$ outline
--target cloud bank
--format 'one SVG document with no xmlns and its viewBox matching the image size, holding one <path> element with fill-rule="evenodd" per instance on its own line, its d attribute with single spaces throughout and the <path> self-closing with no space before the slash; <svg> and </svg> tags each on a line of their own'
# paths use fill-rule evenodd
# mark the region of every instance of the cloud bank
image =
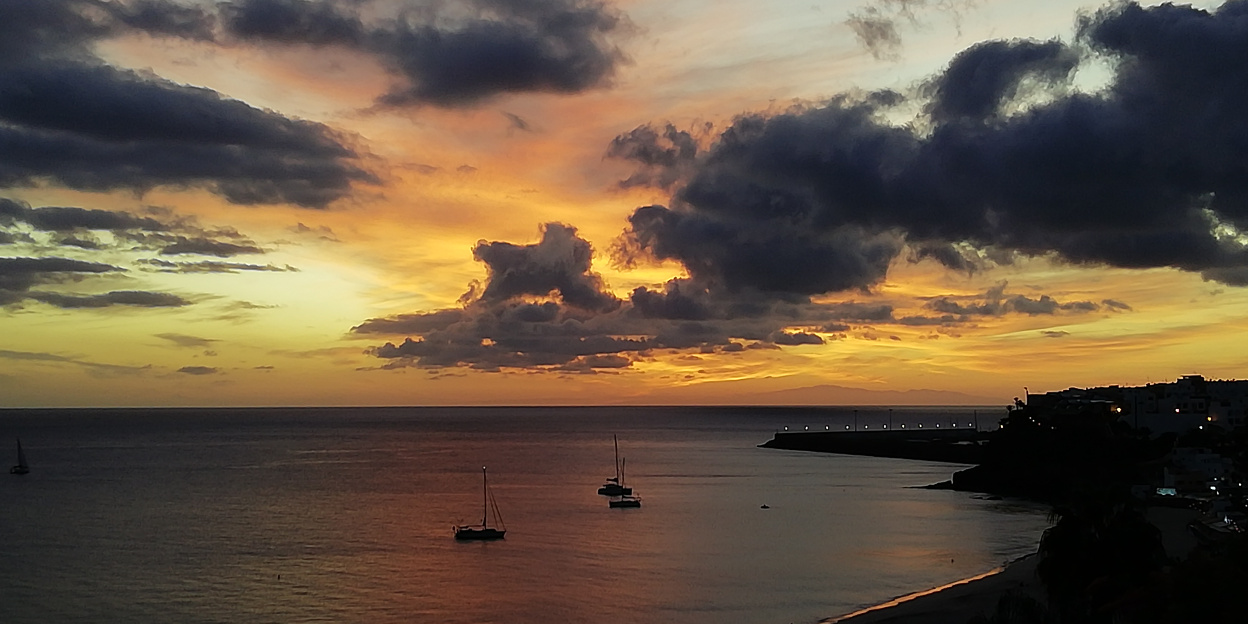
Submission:
<svg viewBox="0 0 1248 624">
<path fill-rule="evenodd" d="M 64 309 L 105 308 L 120 306 L 135 308 L 165 308 L 191 305 L 194 301 L 175 294 L 130 290 L 88 294 L 57 292 L 42 287 L 59 287 L 88 281 L 95 277 L 128 273 L 128 269 L 115 263 L 116 259 L 144 253 L 182 257 L 206 256 L 218 258 L 265 254 L 266 250 L 233 228 L 204 228 L 192 218 L 179 216 L 166 209 L 149 208 L 139 213 L 61 206 L 32 207 L 28 203 L 0 197 L 0 243 L 29 254 L 37 254 L 42 257 L 0 257 L 0 306 L 17 305 L 29 300 Z M 298 272 L 296 267 L 194 259 L 176 262 L 157 258 L 139 258 L 132 263 L 140 271 L 170 273 Z M 108 256 L 111 264 L 47 255 L 66 251 L 89 256 Z"/>
<path fill-rule="evenodd" d="M 351 329 L 358 336 L 407 336 L 366 350 L 384 362 L 380 368 L 434 368 L 467 367 L 485 371 L 520 369 L 577 374 L 611 372 L 678 350 L 707 354 L 733 354 L 749 349 L 802 348 L 821 345 L 852 332 L 865 339 L 876 339 L 870 328 L 880 324 L 954 326 L 979 318 L 1007 314 L 1080 314 L 1100 308 L 1086 302 L 1060 302 L 1050 297 L 1005 296 L 1005 283 L 984 295 L 988 303 L 944 301 L 928 306 L 944 315 L 937 317 L 896 317 L 891 305 L 848 302 L 822 303 L 803 297 L 776 298 L 762 292 L 718 292 L 694 279 L 673 279 L 659 289 L 638 286 L 626 299 L 617 298 L 591 267 L 592 247 L 571 227 L 553 222 L 544 226 L 540 242 L 527 245 L 481 241 L 473 255 L 487 267 L 487 281 L 465 293 L 463 307 L 371 319 Z"/>
<path fill-rule="evenodd" d="M 750 290 L 797 296 L 870 288 L 883 280 L 890 263 L 904 251 L 965 271 L 1017 256 L 1051 256 L 1070 263 L 1132 268 L 1172 267 L 1232 285 L 1248 285 L 1248 178 L 1241 174 L 1248 159 L 1248 110 L 1240 105 L 1248 94 L 1248 2 L 1234 1 L 1212 12 L 1171 5 L 1143 8 L 1135 4 L 1115 5 L 1078 20 L 1078 46 L 1055 41 L 988 41 L 961 52 L 913 98 L 889 91 L 842 97 L 775 115 L 746 114 L 722 131 L 708 149 L 667 162 L 653 156 L 671 154 L 658 131 L 644 127 L 616 139 L 607 154 L 638 161 L 642 178 L 661 188 L 678 179 L 670 206 L 645 206 L 632 212 L 623 250 L 681 262 L 698 281 L 727 292 Z M 1111 61 L 1115 74 L 1102 91 L 1082 94 L 1069 84 L 1080 62 Z M 909 124 L 895 122 L 900 106 L 922 107 L 925 117 Z"/>
<path fill-rule="evenodd" d="M 637 172 L 620 184 L 670 189 L 670 203 L 636 208 L 611 252 L 621 264 L 654 260 L 678 262 L 688 274 L 661 286 L 640 287 L 618 300 L 588 268 L 587 246 L 570 226 L 548 225 L 539 244 L 480 243 L 473 255 L 488 266 L 488 281 L 464 295 L 465 307 L 370 320 L 353 329 L 356 334 L 408 335 L 370 350 L 384 365 L 582 371 L 640 361 L 668 349 L 730 354 L 748 348 L 809 348 L 837 337 L 879 338 L 878 324 L 946 330 L 1000 315 L 1073 315 L 1130 311 L 1123 301 L 1060 300 L 1052 295 L 1007 293 L 1004 282 L 978 297 L 935 297 L 924 303 L 926 313 L 898 317 L 891 306 L 854 303 L 853 296 L 874 291 L 897 261 L 934 261 L 954 271 L 975 271 L 1029 256 L 1072 264 L 1132 268 L 1171 267 L 1230 285 L 1248 285 L 1248 175 L 1248 107 L 1248 1 L 1238 0 L 1211 11 L 1172 5 L 1115 4 L 1078 19 L 1076 41 L 983 41 L 964 50 L 910 96 L 890 91 L 843 95 L 783 112 L 744 114 L 715 136 L 699 137 L 671 126 L 645 125 L 616 137 L 606 155 L 637 163 Z M 1113 67 L 1109 81 L 1096 92 L 1079 91 L 1072 82 L 1080 68 L 1095 62 Z M 921 110 L 918 120 L 903 112 Z"/>
<path fill-rule="evenodd" d="M 200 187 L 238 204 L 289 204 L 317 209 L 345 196 L 355 183 L 374 183 L 379 180 L 358 165 L 359 156 L 348 138 L 321 124 L 291 118 L 226 97 L 210 89 L 178 84 L 148 73 L 110 66 L 93 52 L 96 42 L 134 34 L 202 40 L 211 39 L 215 20 L 206 9 L 157 0 L 126 2 L 96 2 L 89 0 L 0 0 L 0 113 L 0 187 L 28 186 L 48 183 L 80 190 L 101 191 L 124 189 L 140 192 L 159 186 Z"/>
<path fill-rule="evenodd" d="M 574 94 L 607 85 L 625 56 L 612 41 L 627 31 L 627 20 L 608 3 L 594 0 L 470 0 L 456 3 L 410 2 L 396 16 L 365 20 L 363 13 L 383 8 L 385 3 L 338 0 L 240 0 L 224 4 L 222 24 L 226 37 L 251 43 L 294 44 L 344 47 L 372 55 L 398 79 L 396 86 L 379 98 L 379 103 L 388 106 L 432 105 L 445 108 L 471 106 L 503 94 L 531 92 Z"/>
</svg>

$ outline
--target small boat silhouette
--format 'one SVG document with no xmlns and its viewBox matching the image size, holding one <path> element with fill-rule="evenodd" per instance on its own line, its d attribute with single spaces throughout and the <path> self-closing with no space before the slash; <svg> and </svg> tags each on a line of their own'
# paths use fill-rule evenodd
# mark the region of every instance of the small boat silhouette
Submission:
<svg viewBox="0 0 1248 624">
<path fill-rule="evenodd" d="M 483 519 L 479 525 L 460 525 L 454 527 L 454 536 L 456 540 L 493 540 L 505 538 L 506 529 L 504 525 L 495 500 L 490 491 L 486 474 L 486 467 L 483 466 Z M 492 511 L 497 527 L 491 527 L 487 524 Z"/>
<path fill-rule="evenodd" d="M 19 439 L 17 441 L 17 464 L 10 468 L 10 474 L 21 475 L 29 474 L 29 467 Z"/>
</svg>

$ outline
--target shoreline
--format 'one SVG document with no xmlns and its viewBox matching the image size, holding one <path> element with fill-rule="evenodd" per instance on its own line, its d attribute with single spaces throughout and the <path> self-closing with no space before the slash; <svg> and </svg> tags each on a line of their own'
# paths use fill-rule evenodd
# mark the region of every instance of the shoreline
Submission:
<svg viewBox="0 0 1248 624">
<path fill-rule="evenodd" d="M 1000 597 L 1010 591 L 1022 592 L 1043 600 L 1043 590 L 1035 576 L 1036 554 L 1030 553 L 984 573 L 936 587 L 908 594 L 846 614 L 820 620 L 818 624 L 901 624 L 909 622 L 962 624 L 979 614 L 991 615 Z"/>
</svg>

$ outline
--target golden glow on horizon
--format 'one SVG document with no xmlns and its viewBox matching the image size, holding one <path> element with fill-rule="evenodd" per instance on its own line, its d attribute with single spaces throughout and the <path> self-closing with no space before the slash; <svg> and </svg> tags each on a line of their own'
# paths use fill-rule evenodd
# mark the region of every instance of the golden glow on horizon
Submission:
<svg viewBox="0 0 1248 624">
<path fill-rule="evenodd" d="M 315 48 L 231 48 L 135 37 L 102 44 L 101 55 L 122 67 L 141 68 L 178 83 L 204 86 L 259 107 L 327 125 L 357 139 L 364 166 L 384 179 L 325 209 L 233 205 L 203 190 L 160 187 L 143 194 L 77 192 L 48 185 L 6 190 L 5 195 L 39 206 L 72 206 L 138 212 L 152 205 L 208 228 L 233 228 L 267 252 L 222 260 L 298 270 L 175 275 L 137 269 L 92 281 L 55 283 L 49 291 L 82 294 L 138 289 L 175 293 L 195 304 L 171 309 L 106 308 L 63 310 L 33 301 L 6 315 L 0 349 L 0 391 L 7 405 L 558 404 L 742 402 L 788 389 L 829 384 L 880 390 L 937 389 L 1005 401 L 1022 389 L 1141 383 L 1191 372 L 1213 377 L 1240 377 L 1248 360 L 1248 291 L 1203 281 L 1199 275 L 1167 269 L 1140 271 L 1073 266 L 1038 257 L 968 275 L 900 258 L 875 290 L 819 296 L 816 302 L 891 306 L 894 319 L 941 317 L 929 304 L 940 297 L 971 305 L 1004 282 L 1004 297 L 1049 295 L 1060 303 L 1091 302 L 1097 309 L 1042 315 L 983 315 L 959 324 L 856 320 L 843 332 L 796 321 L 787 329 L 818 334 L 826 344 L 709 352 L 662 350 L 633 355 L 630 367 L 581 372 L 476 371 L 466 368 L 375 370 L 387 364 L 364 351 L 404 336 L 352 336 L 351 328 L 373 318 L 454 308 L 471 283 L 486 280 L 486 268 L 471 257 L 478 240 L 534 244 L 544 222 L 572 225 L 595 248 L 594 268 L 617 298 L 688 275 L 676 261 L 624 269 L 611 265 L 610 248 L 635 207 L 671 203 L 667 191 L 617 188 L 633 166 L 604 157 L 611 138 L 648 123 L 693 130 L 710 121 L 719 130 L 743 112 L 786 109 L 794 98 L 811 101 L 852 89 L 910 89 L 971 43 L 993 37 L 1070 37 L 1076 8 L 1101 5 L 1075 1 L 1043 5 L 994 1 L 974 3 L 955 15 L 933 10 L 906 27 L 897 60 L 877 60 L 863 51 L 843 21 L 861 2 L 740 3 L 632 0 L 618 3 L 636 29 L 621 45 L 632 61 L 618 70 L 613 87 L 574 95 L 530 94 L 499 97 L 468 110 L 372 108 L 394 81 L 374 59 L 340 50 L 330 56 Z M 68 247 L 0 246 L 6 258 L 29 253 L 116 263 L 155 255 L 121 252 L 90 255 Z"/>
</svg>

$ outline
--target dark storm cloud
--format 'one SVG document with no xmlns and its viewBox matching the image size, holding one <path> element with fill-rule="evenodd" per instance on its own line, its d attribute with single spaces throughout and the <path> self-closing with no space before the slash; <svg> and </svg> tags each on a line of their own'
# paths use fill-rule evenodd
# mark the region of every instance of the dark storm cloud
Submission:
<svg viewBox="0 0 1248 624">
<path fill-rule="evenodd" d="M 3 240 L 26 243 L 45 251 L 48 245 L 76 248 L 82 252 L 109 252 L 111 259 L 123 254 L 157 252 L 167 255 L 209 255 L 223 258 L 241 254 L 262 254 L 266 251 L 234 229 L 227 227 L 202 227 L 194 217 L 180 216 L 166 208 L 146 207 L 140 214 L 73 207 L 51 207 L 33 208 L 22 202 L 0 197 L 0 227 L 28 228 L 36 233 L 53 232 L 55 236 L 41 237 L 24 232 L 13 234 L 0 231 Z M 108 273 L 126 271 L 124 267 L 64 258 L 0 258 L 0 305 L 10 305 L 32 300 L 64 309 L 101 308 L 119 306 L 142 308 L 164 308 L 191 305 L 193 301 L 174 294 L 136 290 L 116 291 L 99 294 L 78 294 L 32 290 L 35 286 L 87 281 Z M 151 258 L 140 258 L 132 261 L 141 271 L 185 274 L 257 272 L 299 272 L 296 267 L 216 261 L 175 262 Z M 108 231 L 112 236 L 101 242 L 96 231 Z"/>
<path fill-rule="evenodd" d="M 964 10 L 978 3 L 981 0 L 872 0 L 849 13 L 844 23 L 853 31 L 863 48 L 878 60 L 895 60 L 899 57 L 903 42 L 901 32 L 903 26 L 922 27 L 926 21 L 924 13 L 938 12 L 949 14 L 957 24 Z"/>
<path fill-rule="evenodd" d="M 376 182 L 376 178 L 354 164 L 358 156 L 345 139 L 321 124 L 292 119 L 224 97 L 212 90 L 177 84 L 149 74 L 111 67 L 93 55 L 93 43 L 132 32 L 205 39 L 213 21 L 199 9 L 157 1 L 99 3 L 86 0 L 0 1 L 0 52 L 0 107 L 0 186 L 17 186 L 49 182 L 80 190 L 130 189 L 141 192 L 160 185 L 203 187 L 239 204 L 284 203 L 320 208 L 350 192 L 353 182 Z"/>
<path fill-rule="evenodd" d="M 1013 99 L 1025 78 L 1033 78 L 1052 83 L 1062 83 L 1067 79 L 1079 61 L 1078 54 L 1057 40 L 1041 43 L 1026 41 L 988 41 L 973 46 L 958 54 L 945 71 L 927 86 L 931 99 L 928 111 L 934 121 L 941 123 L 962 119 L 985 120 L 997 113 L 1002 103 Z"/>
<path fill-rule="evenodd" d="M 13 257 L 0 259 L 0 291 L 23 292 L 36 285 L 61 282 L 89 275 L 125 271 L 122 268 L 106 264 L 63 258 L 34 258 Z"/>
<path fill-rule="evenodd" d="M 81 249 L 90 250 L 98 250 L 102 247 L 97 241 L 89 240 L 73 236 L 69 236 L 59 240 L 58 244 L 62 246 L 76 247 Z"/>
<path fill-rule="evenodd" d="M 957 317 L 948 314 L 937 317 L 919 316 L 908 316 L 897 319 L 897 323 L 906 326 L 915 326 L 919 327 L 926 326 L 939 326 L 943 327 L 957 325 L 961 322 Z"/>
<path fill-rule="evenodd" d="M 177 333 L 161 333 L 156 336 L 182 347 L 193 348 L 206 348 L 219 341 L 215 339 L 209 339 Z"/>
<path fill-rule="evenodd" d="M 632 292 L 630 300 L 635 310 L 645 318 L 680 320 L 706 320 L 719 315 L 713 308 L 714 304 L 704 290 L 700 289 L 686 281 L 672 280 L 662 292 L 650 290 L 646 287 L 638 287 Z"/>
<path fill-rule="evenodd" d="M 851 13 L 845 23 L 854 33 L 863 47 L 877 59 L 891 59 L 897 56 L 901 48 L 902 40 L 894 19 L 885 15 L 873 8 L 866 8 Z"/>
<path fill-rule="evenodd" d="M 1237 267 L 1221 267 L 1205 270 L 1201 272 L 1202 277 L 1207 280 L 1215 281 L 1232 286 L 1248 286 L 1248 266 L 1241 266 Z"/>
<path fill-rule="evenodd" d="M 1023 295 L 1005 295 L 1007 283 L 1003 282 L 988 290 L 983 296 L 968 301 L 964 298 L 940 297 L 927 302 L 928 308 L 937 312 L 953 315 L 970 316 L 1001 316 L 1011 313 L 1025 314 L 1030 316 L 1045 315 L 1052 315 L 1064 312 L 1075 313 L 1085 313 L 1101 309 L 1098 304 L 1088 301 L 1060 302 L 1046 294 L 1033 299 Z"/>
<path fill-rule="evenodd" d="M 958 271 L 973 271 L 1030 256 L 1071 264 L 1133 268 L 1172 267 L 1231 285 L 1248 285 L 1248 250 L 1242 242 L 1248 221 L 1248 107 L 1248 1 L 1238 0 L 1211 12 L 1188 7 L 1117 4 L 1079 20 L 1079 45 L 1026 41 L 987 42 L 970 47 L 910 100 L 893 91 L 847 95 L 777 113 L 742 115 L 715 137 L 682 150 L 683 135 L 647 125 L 616 138 L 606 153 L 640 165 L 633 183 L 672 188 L 670 205 L 637 208 L 614 251 L 621 265 L 657 259 L 682 263 L 688 276 L 661 286 L 640 286 L 616 306 L 574 305 L 572 300 L 613 301 L 586 261 L 555 263 L 535 252 L 540 248 L 577 249 L 579 239 L 570 233 L 536 245 L 481 244 L 476 257 L 489 265 L 490 279 L 467 297 L 464 309 L 433 327 L 426 316 L 369 320 L 356 331 L 375 333 L 415 320 L 407 339 L 371 349 L 387 366 L 473 366 L 486 370 L 521 368 L 553 370 L 583 356 L 617 354 L 635 361 L 665 348 L 720 353 L 730 348 L 771 348 L 780 334 L 846 333 L 879 339 L 878 325 L 936 327 L 943 335 L 983 317 L 1069 315 L 1130 310 L 1120 301 L 1065 300 L 1048 294 L 1007 294 L 1003 284 L 979 296 L 931 298 L 926 313 L 897 317 L 891 304 L 823 303 L 829 293 L 869 291 L 879 286 L 896 260 L 932 261 Z M 1076 61 L 1113 68 L 1105 88 L 1091 93 L 1069 88 Z M 898 122 L 900 114 L 925 110 L 915 123 Z M 562 252 L 549 257 L 587 257 Z"/>
<path fill-rule="evenodd" d="M 178 236 L 177 240 L 161 249 L 160 255 L 183 255 L 187 254 L 208 255 L 225 258 L 245 254 L 263 254 L 264 250 L 254 245 L 243 245 L 208 239 L 200 237 L 192 238 Z"/>
<path fill-rule="evenodd" d="M 56 307 L 68 309 L 85 308 L 101 308 L 115 306 L 128 306 L 149 308 L 166 307 L 180 307 L 189 305 L 193 302 L 172 294 L 141 291 L 114 291 L 108 293 L 92 295 L 73 295 L 44 292 L 29 292 L 26 297 Z"/>
<path fill-rule="evenodd" d="M 342 242 L 337 237 L 331 228 L 326 226 L 310 227 L 301 222 L 287 229 L 297 234 L 304 235 L 310 235 L 315 236 L 321 240 L 332 242 Z"/>
<path fill-rule="evenodd" d="M 679 260 L 696 279 L 732 291 L 752 290 L 782 296 L 786 293 L 803 296 L 834 291 L 867 288 L 883 278 L 891 261 L 901 250 L 903 240 L 892 232 L 872 232 L 857 226 L 842 226 L 821 231 L 810 226 L 798 213 L 806 210 L 800 197 L 767 197 L 724 178 L 724 186 L 738 186 L 733 190 L 702 186 L 689 192 L 700 196 L 696 201 L 719 202 L 703 194 L 732 195 L 735 209 L 787 213 L 779 219 L 752 220 L 748 217 L 672 210 L 662 206 L 638 208 L 629 219 L 630 231 L 638 246 L 659 260 Z"/>
<path fill-rule="evenodd" d="M 771 339 L 775 344 L 784 346 L 807 345 L 822 345 L 825 341 L 818 335 L 805 332 L 785 332 L 781 331 L 772 335 Z"/>
<path fill-rule="evenodd" d="M 606 39 L 620 26 L 621 17 L 604 3 L 587 0 L 527 0 L 523 2 L 484 0 L 477 3 L 489 18 L 469 20 L 455 28 L 442 29 L 426 24 L 399 24 L 393 32 L 375 34 L 373 45 L 379 56 L 413 84 L 392 91 L 381 98 L 382 103 L 393 105 L 428 104 L 447 107 L 473 104 L 502 93 L 534 92 L 577 93 L 607 84 L 624 55 Z"/>
<path fill-rule="evenodd" d="M 577 93 L 607 84 L 625 57 L 609 39 L 623 30 L 624 18 L 607 3 L 593 0 L 473 0 L 448 7 L 432 2 L 413 3 L 397 19 L 366 23 L 360 16 L 359 3 L 322 0 L 242 0 L 227 4 L 223 12 L 225 31 L 232 37 L 250 42 L 299 43 L 321 46 L 338 45 L 370 53 L 404 82 L 379 99 L 382 104 L 391 106 L 430 105 L 445 107 L 470 106 L 501 94 L 528 92 Z"/>
<path fill-rule="evenodd" d="M 177 370 L 178 373 L 199 376 L 217 374 L 220 370 L 214 367 L 198 366 L 186 366 Z"/>
<path fill-rule="evenodd" d="M 119 242 L 123 241 L 138 248 L 158 251 L 163 255 L 195 254 L 228 257 L 243 254 L 262 254 L 266 251 L 232 228 L 205 228 L 198 225 L 194 218 L 180 217 L 165 209 L 148 208 L 147 212 L 156 216 L 141 216 L 125 211 L 112 211 L 71 207 L 45 207 L 33 208 L 23 202 L 0 198 L 0 227 L 12 227 L 22 223 L 36 231 L 71 232 L 76 234 L 57 239 L 56 243 L 65 246 L 75 246 L 85 249 L 101 249 L 103 245 L 86 231 L 110 231 Z"/>
<path fill-rule="evenodd" d="M 369 334 L 423 334 L 429 332 L 443 330 L 465 319 L 467 315 L 465 311 L 456 309 L 448 309 L 429 313 L 417 314 L 405 314 L 382 319 L 372 319 L 352 329 L 354 333 Z"/>
<path fill-rule="evenodd" d="M 353 182 L 377 180 L 351 163 L 356 154 L 323 125 L 290 119 L 225 98 L 209 90 L 179 85 L 148 76 L 109 67 L 80 64 L 45 64 L 32 67 L 0 68 L 0 79 L 12 88 L 0 90 L 0 122 L 0 185 L 28 185 L 44 179 L 79 190 L 131 189 L 141 191 L 160 185 L 202 186 L 238 204 L 289 203 L 305 207 L 322 207 L 348 193 Z"/>
<path fill-rule="evenodd" d="M 113 3 L 103 5 L 117 21 L 134 30 L 195 40 L 213 40 L 216 21 L 214 16 L 203 8 L 188 6 L 160 0 L 131 0 Z"/>
<path fill-rule="evenodd" d="M 597 372 L 601 370 L 620 369 L 630 367 L 633 361 L 627 357 L 619 355 L 592 355 L 588 356 L 581 356 L 561 366 L 558 370 L 572 372 Z"/>
<path fill-rule="evenodd" d="M 34 300 L 63 309 L 100 308 L 115 306 L 152 307 L 178 307 L 189 305 L 190 301 L 172 294 L 140 291 L 116 291 L 100 294 L 80 295 L 31 290 L 35 286 L 77 281 L 89 276 L 124 271 L 124 269 L 110 265 L 63 258 L 0 258 L 0 305 L 16 304 L 26 300 Z"/>
<path fill-rule="evenodd" d="M 489 271 L 489 280 L 481 299 L 487 303 L 501 302 L 521 295 L 544 296 L 557 293 L 562 301 L 569 305 L 593 311 L 607 311 L 619 306 L 619 300 L 604 292 L 601 278 L 589 271 L 593 253 L 588 242 L 578 237 L 575 229 L 561 224 L 554 223 L 545 225 L 541 241 L 534 245 L 516 245 L 504 242 L 479 242 L 473 251 L 474 258 L 484 263 Z"/>
<path fill-rule="evenodd" d="M 287 265 L 280 267 L 271 264 L 267 265 L 213 261 L 187 262 L 173 262 L 156 259 L 139 259 L 136 264 L 154 268 L 148 270 L 164 273 L 197 274 L 213 273 L 226 274 L 237 273 L 243 271 L 266 272 L 300 272 L 297 268 Z"/>
<path fill-rule="evenodd" d="M 535 244 L 479 243 L 475 257 L 488 266 L 487 283 L 473 286 L 462 300 L 465 307 L 371 319 L 351 329 L 353 334 L 399 336 L 405 338 L 368 349 L 367 353 L 387 362 L 379 368 L 424 367 L 468 367 L 485 371 L 520 369 L 566 372 L 625 368 L 659 350 L 694 350 L 707 353 L 738 352 L 748 348 L 823 344 L 824 339 L 818 332 L 844 332 L 853 322 L 895 323 L 890 305 L 852 302 L 812 303 L 807 297 L 769 298 L 714 291 L 692 278 L 674 279 L 659 287 L 636 287 L 627 300 L 617 299 L 591 270 L 592 248 L 569 227 L 554 223 L 544 226 L 541 241 Z"/>
<path fill-rule="evenodd" d="M 244 39 L 317 45 L 337 44 L 351 46 L 361 46 L 367 38 L 368 31 L 358 16 L 352 13 L 350 5 L 339 8 L 338 3 L 306 0 L 242 0 L 225 4 L 222 10 L 224 26 L 231 35 Z"/>
<path fill-rule="evenodd" d="M 132 374 L 139 371 L 150 369 L 150 366 L 136 367 L 101 363 L 84 360 L 52 353 L 0 350 L 0 359 L 5 359 L 32 362 L 42 362 L 58 364 L 70 364 L 82 367 L 88 370 L 103 373 L 115 373 Z"/>
<path fill-rule="evenodd" d="M 168 229 L 167 225 L 153 218 L 137 216 L 127 212 L 79 208 L 81 207 L 48 207 L 32 208 L 26 203 L 0 197 L 0 225 L 10 225 L 16 222 L 23 222 L 35 229 L 44 231 L 103 230 L 126 230 L 163 231 Z"/>
<path fill-rule="evenodd" d="M 619 183 L 622 188 L 646 186 L 668 189 L 692 169 L 699 149 L 696 138 L 688 131 L 679 130 L 671 124 L 666 124 L 661 133 L 650 125 L 639 126 L 628 133 L 617 136 L 609 145 L 605 154 L 609 157 L 632 161 L 642 166 L 631 177 Z M 705 129 L 708 133 L 711 128 L 708 124 Z"/>
<path fill-rule="evenodd" d="M 509 128 L 516 131 L 529 132 L 534 131 L 530 123 L 518 115 L 503 111 L 502 114 L 509 122 Z"/>
<path fill-rule="evenodd" d="M 683 171 L 642 158 L 641 175 L 654 177 L 654 165 L 679 177 L 670 205 L 636 208 L 619 249 L 627 261 L 639 255 L 681 262 L 695 279 L 717 290 L 753 290 L 775 296 L 803 296 L 873 287 L 883 279 L 890 264 L 907 248 L 913 259 L 929 258 L 955 270 L 971 271 L 1019 256 L 1052 256 L 1071 263 L 1136 268 L 1173 267 L 1232 285 L 1248 285 L 1248 252 L 1239 233 L 1248 229 L 1248 107 L 1248 2 L 1236 0 L 1211 13 L 1190 7 L 1117 4 L 1079 21 L 1080 49 L 1057 42 L 1003 41 L 979 43 L 960 54 L 920 92 L 928 99 L 908 102 L 892 91 L 842 97 L 776 114 L 742 115 Z M 1109 60 L 1115 71 L 1106 89 L 1090 94 L 1066 89 L 1081 49 L 1085 63 Z M 928 111 L 923 123 L 898 125 L 899 104 Z M 1046 314 L 1053 302 L 1014 300 L 1011 310 Z M 607 153 L 637 142 L 632 134 L 618 137 Z"/>
</svg>

